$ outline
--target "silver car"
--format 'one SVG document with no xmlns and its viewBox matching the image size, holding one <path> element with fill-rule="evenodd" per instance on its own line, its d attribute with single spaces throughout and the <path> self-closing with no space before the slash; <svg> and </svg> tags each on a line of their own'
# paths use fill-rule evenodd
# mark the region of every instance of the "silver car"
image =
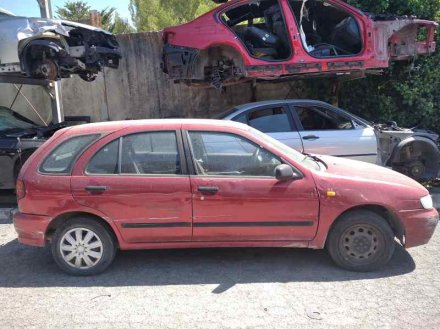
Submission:
<svg viewBox="0 0 440 329">
<path fill-rule="evenodd" d="M 382 124 L 373 124 L 348 112 L 323 102 L 312 100 L 271 100 L 240 105 L 219 115 L 215 118 L 237 121 L 247 124 L 269 135 L 291 147 L 301 152 L 315 154 L 329 155 L 353 159 L 390 167 L 416 179 L 429 179 L 437 177 L 439 169 L 440 153 L 437 145 L 438 135 L 432 132 L 424 130 L 415 130 L 397 127 L 396 123 Z"/>
<path fill-rule="evenodd" d="M 95 79 L 97 74 L 104 67 L 118 68 L 120 55 L 118 42 L 111 33 L 92 26 L 68 21 L 39 18 L 32 18 L 16 16 L 0 8 L 0 75 L 7 76 L 13 76 L 41 79 L 55 80 L 68 77 L 72 74 L 76 74 L 86 81 L 91 81 Z"/>
</svg>

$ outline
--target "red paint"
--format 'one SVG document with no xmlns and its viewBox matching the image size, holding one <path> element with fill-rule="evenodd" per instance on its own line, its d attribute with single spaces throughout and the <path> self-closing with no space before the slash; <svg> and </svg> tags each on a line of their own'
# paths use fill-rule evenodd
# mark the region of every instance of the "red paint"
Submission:
<svg viewBox="0 0 440 329">
<path fill-rule="evenodd" d="M 33 154 L 19 175 L 26 191 L 25 196 L 18 201 L 19 211 L 13 218 L 20 242 L 41 247 L 46 244 L 51 223 L 60 216 L 79 212 L 93 215 L 108 223 L 116 235 L 120 249 L 208 247 L 249 246 L 300 247 L 323 248 L 329 230 L 336 219 L 347 210 L 357 207 L 376 205 L 385 208 L 397 219 L 404 229 L 407 247 L 427 243 L 433 233 L 438 220 L 437 210 L 421 208 L 420 198 L 429 193 L 423 186 L 403 175 L 375 165 L 332 157 L 322 157 L 329 167 L 324 171 L 310 170 L 290 156 L 251 134 L 248 126 L 228 121 L 206 120 L 147 120 L 99 123 L 68 128 L 59 132 Z M 279 181 L 274 178 L 212 177 L 192 175 L 160 176 L 113 175 L 87 176 L 84 172 L 91 157 L 103 146 L 114 139 L 127 134 L 155 130 L 184 130 L 219 131 L 240 135 L 256 143 L 285 160 L 300 171 L 304 177 L 298 180 Z M 74 136 L 98 133 L 104 135 L 80 155 L 76 161 L 71 174 L 57 176 L 39 174 L 38 167 L 49 152 L 63 141 Z M 213 227 L 216 223 L 277 222 L 305 222 L 310 225 L 223 226 Z M 179 227 L 124 228 L 124 225 L 139 224 L 172 223 L 181 222 Z M 199 186 L 219 186 L 219 192 L 213 195 L 205 194 L 198 191 Z M 108 190 L 101 192 L 87 192 L 84 188 L 89 185 L 106 185 Z M 336 192 L 334 197 L 326 196 L 329 190 Z M 201 228 L 200 223 L 210 224 Z"/>
<path fill-rule="evenodd" d="M 243 72 L 245 77 L 277 77 L 308 73 L 318 73 L 322 74 L 349 71 L 365 71 L 388 68 L 391 60 L 406 60 L 417 54 L 432 54 L 435 50 L 434 34 L 437 22 L 415 19 L 375 21 L 359 10 L 340 0 L 328 0 L 328 2 L 347 11 L 357 21 L 363 40 L 363 49 L 358 55 L 322 58 L 313 57 L 303 47 L 297 23 L 287 0 L 278 0 L 283 11 L 289 39 L 293 53 L 289 59 L 282 61 L 267 61 L 253 57 L 248 52 L 240 39 L 221 21 L 220 17 L 223 12 L 237 6 L 250 3 L 250 0 L 232 0 L 217 7 L 205 14 L 188 23 L 177 26 L 165 28 L 163 32 L 163 38 L 166 45 L 202 50 L 221 45 L 231 47 L 237 51 L 241 57 L 245 66 L 274 66 L 270 69 L 250 70 Z M 417 29 L 425 26 L 427 30 L 427 39 L 417 43 L 414 37 L 402 40 L 401 31 L 404 35 L 408 29 Z M 292 65 L 304 65 L 308 65 L 294 72 L 289 72 L 288 67 Z M 178 80 L 195 78 L 190 76 L 182 76 Z"/>
</svg>

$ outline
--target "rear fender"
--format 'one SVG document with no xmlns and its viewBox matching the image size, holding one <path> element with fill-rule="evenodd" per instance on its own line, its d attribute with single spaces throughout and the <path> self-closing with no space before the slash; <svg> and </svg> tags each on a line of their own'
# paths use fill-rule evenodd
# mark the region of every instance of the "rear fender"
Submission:
<svg viewBox="0 0 440 329">
<path fill-rule="evenodd" d="M 375 21 L 375 40 L 376 52 L 379 58 L 383 60 L 389 59 L 392 61 L 407 60 L 417 55 L 427 55 L 433 53 L 437 47 L 434 38 L 435 30 L 438 25 L 436 22 L 416 19 L 395 19 L 397 20 L 385 21 Z M 425 40 L 418 40 L 419 32 L 422 28 L 426 29 Z"/>
</svg>

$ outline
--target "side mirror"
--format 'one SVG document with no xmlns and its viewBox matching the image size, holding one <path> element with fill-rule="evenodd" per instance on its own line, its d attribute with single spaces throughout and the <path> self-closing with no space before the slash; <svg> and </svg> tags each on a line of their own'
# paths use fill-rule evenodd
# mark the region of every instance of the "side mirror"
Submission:
<svg viewBox="0 0 440 329">
<path fill-rule="evenodd" d="M 275 169 L 275 175 L 276 179 L 281 181 L 285 181 L 293 179 L 299 179 L 300 177 L 298 174 L 293 171 L 292 167 L 288 166 L 290 165 L 283 164 L 279 164 Z"/>
</svg>

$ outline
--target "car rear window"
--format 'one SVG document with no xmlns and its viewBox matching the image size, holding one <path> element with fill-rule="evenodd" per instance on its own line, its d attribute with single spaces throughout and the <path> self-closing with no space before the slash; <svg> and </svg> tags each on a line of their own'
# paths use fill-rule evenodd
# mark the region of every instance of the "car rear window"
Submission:
<svg viewBox="0 0 440 329">
<path fill-rule="evenodd" d="M 39 169 L 41 173 L 63 174 L 70 173 L 72 166 L 74 161 L 81 152 L 88 146 L 93 142 L 98 139 L 100 135 L 95 134 L 93 135 L 89 135 L 79 136 L 73 137 L 65 141 L 59 145 L 52 151 L 49 154 L 45 159 L 41 165 Z"/>
</svg>

